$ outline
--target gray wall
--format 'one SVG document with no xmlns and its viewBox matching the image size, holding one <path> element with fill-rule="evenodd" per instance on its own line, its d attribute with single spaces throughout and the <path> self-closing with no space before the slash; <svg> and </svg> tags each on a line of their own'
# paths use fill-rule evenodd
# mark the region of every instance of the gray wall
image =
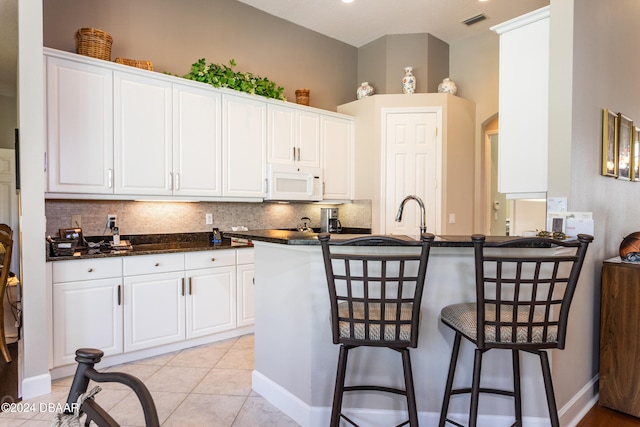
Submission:
<svg viewBox="0 0 640 427">
<path fill-rule="evenodd" d="M 0 96 L 0 148 L 14 149 L 14 130 L 18 127 L 17 122 L 17 102 L 15 97 Z"/>
<path fill-rule="evenodd" d="M 76 49 L 74 35 L 77 29 L 83 27 L 99 28 L 114 38 L 111 59 L 118 57 L 153 61 L 155 71 L 184 75 L 200 57 L 210 62 L 227 64 L 230 59 L 235 59 L 237 71 L 249 72 L 272 80 L 284 88 L 287 99 L 295 103 L 295 89 L 310 88 L 310 106 L 335 111 L 336 106 L 355 99 L 357 59 L 356 48 L 286 21 L 234 0 L 135 0 L 86 1 L 82 0 L 44 0 L 44 46 L 72 52 Z"/>
<path fill-rule="evenodd" d="M 429 34 L 398 34 L 396 35 L 386 35 L 363 46 L 358 49 L 358 82 L 369 81 L 377 94 L 397 94 L 402 93 L 402 80 L 405 66 L 413 66 L 413 75 L 416 79 L 416 93 L 432 93 L 437 92 L 438 85 L 444 78 L 449 76 L 449 45 L 443 41 Z"/>
</svg>

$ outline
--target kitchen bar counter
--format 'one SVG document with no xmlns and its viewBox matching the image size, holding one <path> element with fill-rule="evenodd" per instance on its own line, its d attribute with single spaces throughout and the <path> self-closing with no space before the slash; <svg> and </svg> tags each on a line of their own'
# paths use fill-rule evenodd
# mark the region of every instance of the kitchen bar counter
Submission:
<svg viewBox="0 0 640 427">
<path fill-rule="evenodd" d="M 326 427 L 329 423 L 339 346 L 332 343 L 329 318 L 330 312 L 325 271 L 317 234 L 275 230 L 256 230 L 224 234 L 252 240 L 255 248 L 255 366 L 252 376 L 252 389 L 304 427 Z M 439 318 L 441 309 L 446 305 L 475 300 L 474 253 L 469 236 L 440 236 L 431 249 L 421 310 L 421 327 L 418 347 L 411 350 L 411 354 L 420 425 L 430 426 L 437 425 L 453 341 L 452 329 L 443 326 Z M 401 362 L 397 352 L 368 348 L 359 348 L 351 355 L 347 383 L 372 383 L 403 387 Z M 344 407 L 356 423 L 372 427 L 398 425 L 406 416 L 406 405 L 401 397 L 394 399 L 374 393 L 359 393 L 345 395 Z M 521 358 L 522 389 L 527 391 L 523 402 L 524 426 L 548 426 L 545 396 L 538 358 L 525 356 Z M 510 351 L 486 354 L 483 363 L 483 384 L 507 388 L 512 385 L 511 372 L 505 373 L 504 367 L 511 364 Z M 493 398 L 480 401 L 480 425 L 509 425 L 512 421 L 513 405 L 511 399 Z M 460 367 L 467 367 L 456 376 L 456 383 L 469 382 L 474 353 L 471 346 L 462 344 Z M 460 397 L 452 400 L 450 410 L 457 421 L 464 422 L 468 408 L 468 398 Z M 374 246 L 362 250 L 403 253 L 420 251 L 418 247 Z M 554 251 L 554 248 L 526 248 L 521 251 Z M 343 239 L 355 236 L 335 234 L 332 239 Z M 492 237 L 497 241 L 509 237 Z"/>
<path fill-rule="evenodd" d="M 260 230 L 238 231 L 224 231 L 223 235 L 230 238 L 239 238 L 248 240 L 290 245 L 320 245 L 318 238 L 319 233 L 311 232 L 303 232 L 290 230 L 268 229 Z M 473 247 L 471 236 L 444 235 L 445 236 L 436 236 L 432 247 Z M 331 240 L 347 240 L 353 238 L 367 236 L 373 236 L 366 233 L 360 233 L 354 234 L 351 233 L 347 234 L 331 234 Z M 497 243 L 515 239 L 517 237 L 509 236 L 487 236 L 487 243 Z M 416 236 L 410 236 L 394 235 L 391 237 L 413 242 L 419 247 L 420 243 Z"/>
</svg>

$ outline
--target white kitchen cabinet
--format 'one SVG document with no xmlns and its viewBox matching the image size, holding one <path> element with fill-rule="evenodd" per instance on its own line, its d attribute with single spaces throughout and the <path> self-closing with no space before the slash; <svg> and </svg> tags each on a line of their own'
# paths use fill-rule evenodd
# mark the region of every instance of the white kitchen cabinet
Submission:
<svg viewBox="0 0 640 427">
<path fill-rule="evenodd" d="M 254 248 L 238 250 L 237 253 L 237 325 L 239 327 L 253 325 L 255 322 L 255 291 Z"/>
<path fill-rule="evenodd" d="M 223 104 L 223 156 L 224 160 L 223 196 L 243 198 L 261 198 L 265 197 L 266 139 L 266 101 L 253 99 L 248 96 L 224 94 L 222 98 Z"/>
<path fill-rule="evenodd" d="M 127 257 L 123 258 L 124 286 L 124 351 L 128 352 L 180 341 L 185 339 L 185 303 L 184 254 L 180 253 Z"/>
<path fill-rule="evenodd" d="M 500 35 L 499 80 L 499 125 L 498 192 L 511 194 L 510 198 L 545 198 L 547 189 L 548 139 L 549 106 L 548 102 L 549 80 L 549 33 L 550 7 L 545 7 L 491 28 Z"/>
<path fill-rule="evenodd" d="M 323 115 L 321 118 L 321 145 L 323 149 L 322 161 L 323 165 L 323 177 L 324 181 L 323 192 L 323 198 L 326 200 L 353 200 L 353 120 L 349 119 Z"/>
<path fill-rule="evenodd" d="M 221 94 L 210 90 L 183 85 L 173 84 L 173 175 L 174 179 L 173 194 L 181 196 L 222 196 L 221 130 Z"/>
<path fill-rule="evenodd" d="M 115 175 L 115 193 L 120 194 L 153 195 L 171 195 L 174 184 L 172 165 L 172 86 L 168 81 L 151 77 L 114 71 L 114 131 Z"/>
<path fill-rule="evenodd" d="M 122 260 L 116 257 L 109 259 L 74 260 L 53 263 L 52 270 L 53 335 L 52 339 L 53 349 L 53 366 L 60 366 L 75 363 L 75 353 L 78 348 L 89 347 L 101 349 L 108 356 L 123 353 Z"/>
<path fill-rule="evenodd" d="M 339 106 L 338 111 L 355 117 L 354 171 L 354 199 L 370 199 L 372 204 L 372 232 L 376 234 L 397 234 L 420 235 L 420 211 L 417 203 L 410 201 L 405 208 L 401 224 L 394 222 L 400 203 L 405 196 L 414 194 L 421 197 L 426 207 L 427 231 L 435 234 L 468 235 L 473 233 L 474 209 L 474 142 L 475 106 L 472 102 L 450 94 L 434 93 L 430 94 L 398 95 L 377 95 Z"/>
<path fill-rule="evenodd" d="M 230 330 L 236 327 L 236 282 L 235 249 L 189 253 L 185 254 L 186 272 L 188 287 L 186 302 L 186 338 L 189 339 Z"/>
<path fill-rule="evenodd" d="M 94 65 L 52 57 L 46 57 L 47 172 L 48 182 L 48 192 L 59 193 L 80 193 L 113 194 L 113 137 L 112 92 L 113 83 L 112 70 Z"/>
<path fill-rule="evenodd" d="M 320 141 L 320 115 L 314 112 L 284 105 L 268 104 L 268 139 L 267 143 L 268 149 L 267 162 L 271 164 L 280 164 L 316 167 L 320 167 L 321 146 Z"/>
</svg>

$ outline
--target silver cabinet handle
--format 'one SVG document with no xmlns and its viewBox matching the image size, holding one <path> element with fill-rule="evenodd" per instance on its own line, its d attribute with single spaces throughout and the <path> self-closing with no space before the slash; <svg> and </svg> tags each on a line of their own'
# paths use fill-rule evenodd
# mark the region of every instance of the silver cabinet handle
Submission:
<svg viewBox="0 0 640 427">
<path fill-rule="evenodd" d="M 180 175 L 179 173 L 175 173 L 174 176 L 175 183 L 174 188 L 177 191 L 181 190 L 180 189 Z"/>
<path fill-rule="evenodd" d="M 90 273 L 93 272 L 93 268 L 88 268 L 88 270 L 86 270 Z"/>
<path fill-rule="evenodd" d="M 189 280 L 189 295 L 193 295 L 192 286 L 192 277 L 190 277 Z"/>
<path fill-rule="evenodd" d="M 113 171 L 112 169 L 108 169 L 108 187 L 111 188 L 113 187 Z"/>
<path fill-rule="evenodd" d="M 296 147 L 292 147 L 293 155 L 293 159 L 295 162 L 296 158 Z"/>
<path fill-rule="evenodd" d="M 117 297 L 118 306 L 122 305 L 122 286 L 118 284 Z"/>
<path fill-rule="evenodd" d="M 300 147 L 298 147 L 297 150 L 297 161 L 300 161 Z"/>
<path fill-rule="evenodd" d="M 181 280 L 181 292 L 182 296 L 185 296 L 185 281 L 183 277 Z"/>
</svg>

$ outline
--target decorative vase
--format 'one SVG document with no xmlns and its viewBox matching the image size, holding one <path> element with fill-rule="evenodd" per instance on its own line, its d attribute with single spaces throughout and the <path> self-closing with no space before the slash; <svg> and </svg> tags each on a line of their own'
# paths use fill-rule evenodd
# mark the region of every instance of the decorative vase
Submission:
<svg viewBox="0 0 640 427">
<path fill-rule="evenodd" d="M 309 104 L 309 98 L 310 90 L 308 89 L 298 89 L 295 91 L 296 99 L 296 103 L 302 105 L 304 105 L 308 106 Z"/>
<path fill-rule="evenodd" d="M 449 78 L 445 78 L 438 86 L 438 92 L 441 93 L 447 93 L 452 95 L 456 95 L 457 91 L 457 86 L 455 82 L 454 82 Z"/>
<path fill-rule="evenodd" d="M 415 91 L 416 83 L 416 79 L 412 72 L 412 67 L 410 66 L 404 67 L 405 75 L 402 80 L 403 93 L 408 94 L 413 94 Z"/>
<path fill-rule="evenodd" d="M 372 96 L 374 93 L 374 88 L 367 82 L 362 82 L 361 84 L 356 91 L 357 99 L 361 99 L 365 97 Z"/>
</svg>

